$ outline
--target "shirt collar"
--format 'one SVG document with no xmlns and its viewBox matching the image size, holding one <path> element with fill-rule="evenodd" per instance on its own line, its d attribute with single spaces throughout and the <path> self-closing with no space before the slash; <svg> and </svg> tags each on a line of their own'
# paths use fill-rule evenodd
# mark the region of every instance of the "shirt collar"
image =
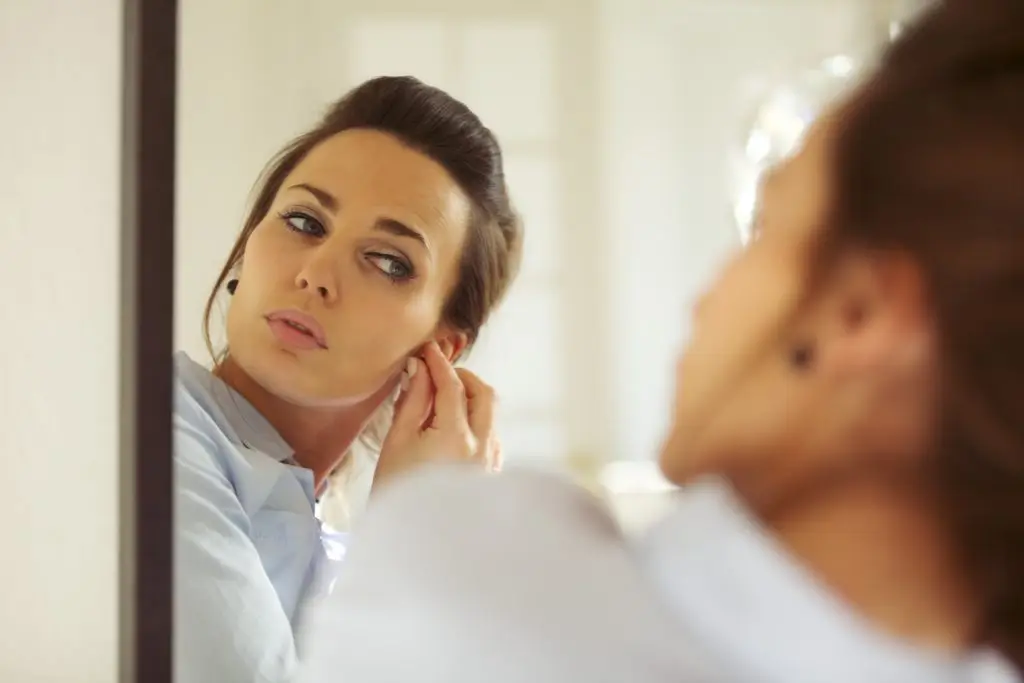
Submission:
<svg viewBox="0 0 1024 683">
<path fill-rule="evenodd" d="M 714 480 L 693 486 L 681 495 L 680 505 L 642 540 L 639 549 L 642 565 L 670 607 L 704 646 L 735 669 L 743 680 L 819 683 L 824 680 L 836 683 L 910 683 L 922 680 L 931 683 L 1016 683 L 1020 681 L 1009 664 L 993 652 L 984 651 L 958 658 L 912 647 L 874 629 L 840 601 L 780 546 L 746 509 L 727 485 Z"/>
<path fill-rule="evenodd" d="M 259 451 L 284 464 L 297 465 L 294 459 L 294 451 L 284 440 L 273 426 L 241 395 L 216 376 L 207 368 L 195 362 L 183 352 L 175 354 L 175 368 L 178 380 L 189 393 L 200 403 L 222 431 L 234 442 L 241 447 Z"/>
</svg>

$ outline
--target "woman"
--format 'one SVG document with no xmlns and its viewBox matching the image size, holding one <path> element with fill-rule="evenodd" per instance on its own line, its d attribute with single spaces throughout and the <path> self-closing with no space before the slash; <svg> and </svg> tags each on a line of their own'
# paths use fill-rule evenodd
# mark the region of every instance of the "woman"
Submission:
<svg viewBox="0 0 1024 683">
<path fill-rule="evenodd" d="M 391 424 L 392 398 L 404 388 L 374 474 L 374 488 L 419 462 L 439 458 L 473 461 L 494 468 L 499 453 L 488 412 L 478 411 L 469 419 L 448 419 L 448 403 L 487 398 L 490 390 L 476 376 L 450 366 L 467 349 L 514 277 L 521 245 L 520 226 L 508 199 L 497 140 L 470 110 L 441 91 L 409 78 L 379 78 L 363 84 L 331 107 L 317 127 L 293 141 L 269 165 L 243 229 L 228 258 L 207 307 L 207 319 L 222 286 L 231 294 L 226 323 L 227 346 L 212 373 L 185 357 L 178 357 L 175 417 L 176 534 L 176 681 L 290 681 L 297 663 L 293 633 L 304 603 L 331 579 L 314 509 L 317 495 L 360 436 Z"/>
<path fill-rule="evenodd" d="M 385 492 L 364 523 L 316 632 L 309 680 L 319 683 L 415 680 L 420 683 L 597 681 L 890 682 L 1014 681 L 1024 666 L 1024 101 L 1024 3 L 1003 0 L 939 3 L 893 45 L 876 76 L 811 131 L 801 152 L 766 179 L 756 240 L 731 261 L 695 311 L 695 333 L 678 366 L 673 424 L 660 456 L 663 471 L 685 489 L 680 507 L 636 547 L 625 543 L 606 514 L 575 488 L 538 476 L 510 475 L 486 482 L 456 467 L 411 478 Z M 416 567 L 415 576 L 401 575 L 396 566 Z"/>
</svg>

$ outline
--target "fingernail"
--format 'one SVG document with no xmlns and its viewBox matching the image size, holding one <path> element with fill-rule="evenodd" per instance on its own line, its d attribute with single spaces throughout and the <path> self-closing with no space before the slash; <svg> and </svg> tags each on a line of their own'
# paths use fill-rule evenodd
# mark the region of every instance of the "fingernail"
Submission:
<svg viewBox="0 0 1024 683">
<path fill-rule="evenodd" d="M 410 380 L 417 373 L 418 364 L 415 358 L 408 358 L 407 361 L 406 369 L 405 373 Z"/>
</svg>

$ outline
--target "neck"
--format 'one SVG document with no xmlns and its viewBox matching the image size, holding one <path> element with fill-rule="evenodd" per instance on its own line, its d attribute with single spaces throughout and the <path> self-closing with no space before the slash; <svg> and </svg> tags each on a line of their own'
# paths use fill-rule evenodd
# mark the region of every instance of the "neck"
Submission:
<svg viewBox="0 0 1024 683">
<path fill-rule="evenodd" d="M 875 626 L 895 636 L 934 650 L 958 651 L 970 645 L 977 616 L 976 607 L 960 571 L 950 542 L 927 503 L 900 492 L 864 485 L 856 485 L 779 509 L 765 520 L 789 550 L 841 598 Z"/>
<path fill-rule="evenodd" d="M 299 465 L 312 471 L 317 491 L 330 474 L 341 462 L 347 450 L 362 431 L 373 414 L 389 394 L 392 387 L 388 385 L 364 401 L 343 407 L 317 408 L 295 405 L 266 390 L 229 357 L 214 370 L 217 376 L 246 399 L 277 431 L 284 440 L 294 451 L 294 458 Z"/>
</svg>

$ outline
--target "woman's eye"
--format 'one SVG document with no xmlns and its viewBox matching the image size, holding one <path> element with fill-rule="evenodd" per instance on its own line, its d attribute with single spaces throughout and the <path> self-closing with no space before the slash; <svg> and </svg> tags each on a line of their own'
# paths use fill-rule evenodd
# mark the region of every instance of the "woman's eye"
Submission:
<svg viewBox="0 0 1024 683">
<path fill-rule="evenodd" d="M 395 256 L 381 253 L 371 253 L 368 257 L 371 262 L 377 268 L 386 276 L 391 279 L 397 281 L 403 281 L 411 279 L 413 274 L 412 269 L 407 263 Z"/>
<path fill-rule="evenodd" d="M 281 215 L 281 217 L 291 229 L 297 232 L 317 237 L 324 235 L 326 231 L 320 221 L 307 214 L 299 212 L 289 212 Z"/>
</svg>

